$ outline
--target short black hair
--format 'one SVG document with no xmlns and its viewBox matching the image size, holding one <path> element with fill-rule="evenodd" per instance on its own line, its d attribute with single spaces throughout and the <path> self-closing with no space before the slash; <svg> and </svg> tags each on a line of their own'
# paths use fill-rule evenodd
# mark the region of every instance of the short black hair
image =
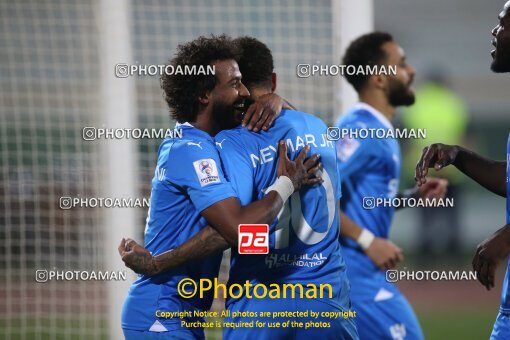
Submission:
<svg viewBox="0 0 510 340">
<path fill-rule="evenodd" d="M 359 66 L 365 67 L 367 65 L 373 66 L 383 64 L 387 57 L 386 52 L 382 49 L 382 45 L 387 42 L 393 41 L 391 34 L 384 32 L 373 32 L 361 36 L 353 41 L 348 47 L 342 61 L 343 65 L 354 65 L 357 70 Z M 355 74 L 346 74 L 346 79 L 358 92 L 363 89 L 371 75 Z"/>
<path fill-rule="evenodd" d="M 165 99 L 170 109 L 170 114 L 173 119 L 180 123 L 188 121 L 192 122 L 196 120 L 199 107 L 199 97 L 211 90 L 215 87 L 217 80 L 216 75 L 208 74 L 177 74 L 169 74 L 163 73 L 160 80 L 160 85 L 164 92 Z M 230 37 L 223 35 L 217 36 L 211 35 L 209 36 L 201 36 L 188 43 L 180 44 L 174 57 L 168 63 L 176 68 L 178 65 L 183 68 L 187 65 L 191 66 L 196 65 L 197 71 L 201 65 L 207 70 L 207 66 L 218 60 L 224 60 L 233 59 L 237 61 L 239 57 L 239 50 Z"/>
<path fill-rule="evenodd" d="M 256 38 L 248 36 L 243 36 L 235 39 L 234 40 L 240 50 L 241 54 L 238 62 L 240 70 L 242 74 L 242 82 L 249 88 L 256 86 L 271 87 L 272 83 L 272 76 L 274 65 L 272 54 L 270 49 L 266 45 Z"/>
</svg>

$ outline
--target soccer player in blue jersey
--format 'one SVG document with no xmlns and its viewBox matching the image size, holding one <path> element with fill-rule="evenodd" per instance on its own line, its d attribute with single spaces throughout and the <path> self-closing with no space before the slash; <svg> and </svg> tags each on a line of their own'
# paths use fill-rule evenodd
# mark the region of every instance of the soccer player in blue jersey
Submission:
<svg viewBox="0 0 510 340">
<path fill-rule="evenodd" d="M 490 160 L 462 147 L 453 145 L 433 144 L 423 150 L 422 156 L 416 167 L 415 177 L 419 185 L 426 183 L 426 176 L 430 167 L 440 170 L 446 166 L 452 165 L 487 189 L 496 194 L 506 198 L 506 224 L 491 236 L 479 244 L 472 262 L 473 268 L 477 273 L 478 279 L 488 290 L 494 287 L 495 273 L 498 264 L 508 258 L 510 251 L 510 171 L 509 163 L 510 157 L 510 134 L 507 143 L 507 151 L 506 160 L 502 161 Z M 494 50 L 490 51 L 493 59 L 491 66 L 492 71 L 498 73 L 505 73 L 510 72 L 510 1 L 507 1 L 498 17 L 499 23 L 492 31 Z M 510 263 L 508 263 L 503 285 L 501 305 L 490 339 L 495 340 L 503 340 L 510 339 Z"/>
<path fill-rule="evenodd" d="M 393 268 L 403 259 L 401 250 L 388 239 L 391 222 L 395 209 L 387 206 L 373 206 L 375 198 L 392 199 L 399 197 L 423 197 L 438 198 L 444 196 L 447 181 L 438 179 L 429 180 L 428 185 L 398 193 L 401 161 L 399 142 L 393 138 L 360 138 L 354 133 L 338 141 L 338 156 L 342 176 L 341 223 L 341 242 L 351 284 L 351 298 L 354 308 L 358 313 L 356 320 L 360 339 L 423 339 L 421 328 L 411 306 L 395 285 L 386 280 L 385 270 Z M 415 72 L 414 68 L 406 63 L 404 52 L 388 33 L 374 32 L 360 37 L 352 42 L 345 53 L 343 64 L 359 66 L 372 65 L 387 66 L 396 65 L 397 69 L 396 75 L 370 75 L 356 74 L 345 76 L 358 93 L 360 102 L 340 118 L 337 126 L 343 131 L 359 132 L 363 129 L 378 129 L 385 131 L 393 128 L 391 121 L 397 107 L 411 105 L 415 99 L 411 87 Z"/>
<path fill-rule="evenodd" d="M 237 312 L 259 313 L 257 317 L 229 317 L 224 320 L 235 324 L 257 320 L 265 325 L 254 328 L 224 328 L 224 339 L 304 339 L 313 337 L 323 339 L 358 339 L 354 322 L 355 310 L 351 310 L 348 282 L 338 240 L 339 234 L 339 221 L 340 175 L 338 171 L 335 144 L 327 139 L 327 126 L 318 118 L 303 112 L 292 110 L 283 110 L 272 128 L 259 134 L 251 132 L 239 126 L 233 129 L 223 131 L 216 135 L 216 141 L 226 174 L 243 205 L 262 198 L 275 179 L 274 173 L 277 166 L 275 159 L 278 141 L 284 139 L 292 155 L 307 144 L 315 152 L 321 155 L 321 169 L 311 169 L 319 172 L 323 180 L 322 184 L 304 189 L 292 196 L 274 223 L 270 223 L 269 236 L 269 255 L 252 255 L 240 254 L 233 248 L 229 284 L 265 285 L 269 289 L 271 284 L 279 285 L 283 291 L 286 284 L 320 287 L 321 283 L 331 285 L 330 293 L 308 298 L 300 296 L 298 287 L 294 295 L 291 290 L 275 298 L 248 298 L 246 292 L 237 298 L 229 296 L 226 302 L 227 309 L 232 313 Z M 243 52 L 239 62 L 244 81 L 250 91 L 252 101 L 276 90 L 276 75 L 273 71 L 273 61 L 270 49 L 255 38 L 244 37 L 236 39 Z M 158 273 L 174 266 L 182 261 L 187 261 L 225 249 L 229 244 L 211 231 L 204 229 L 194 238 L 172 251 L 152 258 L 151 274 Z M 132 240 L 127 248 L 122 245 L 120 251 L 128 265 L 138 271 L 147 271 L 147 268 L 132 266 L 128 257 L 134 257 L 138 254 L 150 255 Z M 302 322 L 301 326 L 282 326 L 288 320 Z M 268 325 L 279 322 L 280 326 L 272 328 Z M 320 314 L 312 318 L 310 311 Z M 269 312 L 271 317 L 259 315 Z M 330 319 L 325 315 L 337 315 Z M 279 313 L 276 318 L 271 313 Z"/>
<path fill-rule="evenodd" d="M 227 299 L 226 306 L 230 311 L 275 312 L 311 311 L 320 312 L 350 311 L 349 284 L 345 274 L 345 266 L 338 241 L 339 227 L 338 202 L 341 193 L 335 145 L 327 139 L 327 127 L 320 119 L 309 114 L 293 110 L 284 110 L 276 120 L 273 128 L 264 133 L 256 134 L 240 127 L 220 132 L 216 137 L 227 176 L 238 193 L 242 205 L 261 198 L 274 180 L 275 158 L 275 149 L 279 140 L 284 139 L 292 154 L 305 145 L 311 146 L 311 152 L 321 154 L 322 174 L 323 184 L 307 188 L 293 195 L 280 214 L 278 220 L 270 225 L 270 253 L 262 256 L 240 254 L 233 250 L 228 284 L 243 284 L 248 281 L 252 284 L 315 284 L 328 283 L 332 285 L 332 295 L 310 299 L 303 298 L 251 299 L 244 297 Z M 313 337 L 324 339 L 348 339 L 357 338 L 353 318 L 328 319 L 323 317 L 315 319 L 308 317 L 299 318 L 282 316 L 278 318 L 258 317 L 258 321 L 268 323 L 277 321 L 296 320 L 306 323 L 311 321 L 328 323 L 330 328 L 313 327 L 309 328 L 299 327 L 293 329 L 264 327 L 257 329 L 224 329 L 224 338 L 229 339 L 251 339 L 255 337 L 263 339 L 303 339 Z M 262 43 L 252 38 L 245 37 L 237 39 L 243 50 L 239 65 L 252 99 L 276 91 L 276 75 L 273 71 L 272 52 Z M 254 318 L 229 318 L 232 322 L 250 321 Z M 251 177 L 253 181 L 246 181 L 245 177 Z"/>
<path fill-rule="evenodd" d="M 185 242 L 196 234 L 208 224 L 213 226 L 233 245 L 237 245 L 237 226 L 242 222 L 261 223 L 271 223 L 292 193 L 303 185 L 317 184 L 321 178 L 309 178 L 307 171 L 313 164 L 313 157 L 304 164 L 307 147 L 292 153 L 297 156 L 295 162 L 288 160 L 285 147 L 280 148 L 280 155 L 271 188 L 256 201 L 250 204 L 241 205 L 237 194 L 224 175 L 221 162 L 213 138 L 223 127 L 230 126 L 242 116 L 249 93 L 242 81 L 236 60 L 239 54 L 229 37 L 198 37 L 200 38 L 178 47 L 178 52 L 170 63 L 175 66 L 200 66 L 215 65 L 215 75 L 163 75 L 161 84 L 173 117 L 178 123 L 177 128 L 182 129 L 182 138 L 165 139 L 159 149 L 155 175 L 152 181 L 151 203 L 145 233 L 145 247 L 154 255 L 158 255 Z M 122 325 L 126 339 L 192 339 L 205 337 L 202 328 L 182 328 L 180 316 L 162 317 L 169 312 L 190 312 L 210 309 L 213 296 L 209 292 L 202 298 L 183 298 L 178 292 L 178 282 L 183 278 L 190 278 L 198 281 L 203 278 L 213 279 L 217 276 L 221 259 L 221 253 L 192 264 L 177 267 L 170 271 L 151 277 L 142 275 L 131 286 L 123 308 Z M 192 315 L 184 319 L 192 321 L 204 319 Z"/>
</svg>

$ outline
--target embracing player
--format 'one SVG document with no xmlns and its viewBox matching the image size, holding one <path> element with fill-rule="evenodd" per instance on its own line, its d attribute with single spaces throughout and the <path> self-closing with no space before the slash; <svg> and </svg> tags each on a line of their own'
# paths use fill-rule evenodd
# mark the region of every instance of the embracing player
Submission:
<svg viewBox="0 0 510 340">
<path fill-rule="evenodd" d="M 506 198 L 506 224 L 490 237 L 479 244 L 472 262 L 473 268 L 477 273 L 479 281 L 488 289 L 494 288 L 495 272 L 498 264 L 508 258 L 510 251 L 510 170 L 509 164 L 510 156 L 510 134 L 507 143 L 507 155 L 505 161 L 495 161 L 487 159 L 471 151 L 459 146 L 439 144 L 433 144 L 424 149 L 423 153 L 416 167 L 415 177 L 419 185 L 426 183 L 426 176 L 430 167 L 439 170 L 449 165 L 453 165 L 465 174 L 492 192 Z M 492 71 L 498 73 L 510 72 L 510 1 L 507 1 L 498 17 L 499 23 L 492 31 L 494 49 L 491 53 L 493 60 L 491 66 Z M 510 339 L 510 262 L 507 266 L 503 287 L 501 306 L 490 339 L 499 340 Z"/>
<path fill-rule="evenodd" d="M 248 298 L 245 294 L 235 298 L 229 296 L 225 304 L 230 312 L 269 312 L 282 313 L 279 317 L 256 317 L 257 322 L 265 323 L 266 327 L 252 328 L 227 328 L 223 330 L 225 339 L 305 339 L 309 338 L 332 339 L 358 339 L 353 317 L 357 315 L 351 308 L 349 297 L 349 287 L 339 243 L 339 222 L 338 207 L 341 190 L 337 164 L 335 144 L 327 139 L 327 126 L 318 118 L 306 113 L 293 110 L 283 110 L 272 128 L 266 132 L 254 133 L 239 126 L 230 130 L 224 130 L 215 137 L 226 174 L 243 205 L 261 198 L 275 180 L 277 142 L 284 139 L 292 155 L 306 145 L 321 155 L 321 168 L 317 170 L 323 180 L 322 184 L 303 189 L 291 197 L 274 223 L 270 223 L 269 236 L 269 255 L 251 255 L 239 254 L 234 247 L 232 254 L 229 284 L 276 285 L 293 284 L 309 285 L 331 284 L 333 294 L 308 298 L 289 292 L 286 298 Z M 205 229 L 188 242 L 170 252 L 154 257 L 132 240 L 120 246 L 120 252 L 128 266 L 138 271 L 159 273 L 180 263 L 212 254 L 228 247 L 228 243 Z M 250 99 L 255 100 L 276 90 L 276 75 L 273 71 L 273 62 L 271 51 L 262 43 L 254 38 L 244 37 L 236 39 L 243 52 L 239 64 L 243 79 L 251 94 Z M 267 324 L 288 320 L 303 322 L 302 327 L 272 328 Z M 309 311 L 329 313 L 313 318 L 309 314 L 298 318 L 284 314 Z M 233 323 L 254 321 L 249 317 L 226 318 Z M 341 316 L 334 318 L 324 317 L 333 314 Z"/>
<path fill-rule="evenodd" d="M 185 242 L 209 224 L 218 228 L 233 245 L 237 244 L 237 228 L 239 224 L 248 221 L 252 223 L 272 223 L 290 195 L 302 185 L 312 185 L 319 182 L 320 178 L 309 179 L 307 171 L 314 163 L 314 156 L 303 165 L 307 148 L 294 152 L 297 156 L 294 163 L 287 158 L 285 147 L 281 148 L 277 167 L 271 168 L 274 173 L 272 187 L 255 202 L 242 207 L 236 192 L 225 178 L 213 137 L 225 126 L 230 126 L 242 116 L 249 93 L 242 81 L 236 60 L 239 53 L 229 37 L 201 37 L 179 47 L 171 65 L 215 65 L 215 75 L 162 75 L 162 86 L 173 116 L 178 122 L 177 128 L 182 129 L 182 138 L 165 139 L 159 149 L 155 175 L 152 181 L 151 203 L 145 233 L 144 246 L 156 256 Z M 209 310 L 213 296 L 208 292 L 204 298 L 182 298 L 178 292 L 178 282 L 183 278 L 190 278 L 198 281 L 203 278 L 214 279 L 218 274 L 221 257 L 220 253 L 192 264 L 177 267 L 170 271 L 151 277 L 142 275 L 131 286 L 123 308 L 122 326 L 126 339 L 195 339 L 204 337 L 203 329 L 182 327 L 179 317 L 171 318 L 160 317 L 166 312 Z M 270 123 L 263 113 L 261 126 Z M 189 321 L 202 320 L 192 316 Z"/>
<path fill-rule="evenodd" d="M 356 319 L 360 339 L 422 339 L 423 335 L 419 323 L 411 306 L 394 283 L 387 282 L 384 270 L 394 268 L 403 258 L 401 250 L 388 240 L 390 227 L 395 208 L 385 206 L 370 206 L 372 198 L 394 199 L 396 197 L 422 197 L 439 198 L 445 196 L 447 181 L 440 179 L 431 179 L 426 186 L 398 193 L 401 161 L 399 142 L 393 138 L 358 138 L 354 135 L 338 141 L 338 155 L 342 177 L 342 194 L 341 205 L 342 215 L 341 242 L 351 284 L 351 298 L 354 309 L 360 314 Z M 343 64 L 359 66 L 372 65 L 386 66 L 395 65 L 397 69 L 396 75 L 366 75 L 356 74 L 345 77 L 358 93 L 360 102 L 339 119 L 337 126 L 343 130 L 380 129 L 386 131 L 393 128 L 391 121 L 398 106 L 413 105 L 415 98 L 411 86 L 416 70 L 406 62 L 404 52 L 388 33 L 374 32 L 360 37 L 352 42 L 345 53 Z"/>
</svg>

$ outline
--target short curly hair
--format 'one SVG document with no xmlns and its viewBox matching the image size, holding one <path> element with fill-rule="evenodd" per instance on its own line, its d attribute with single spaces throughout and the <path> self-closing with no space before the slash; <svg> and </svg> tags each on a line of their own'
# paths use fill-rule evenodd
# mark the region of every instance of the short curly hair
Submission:
<svg viewBox="0 0 510 340">
<path fill-rule="evenodd" d="M 361 36 L 353 41 L 348 47 L 342 61 L 343 65 L 355 65 L 357 70 L 360 65 L 364 67 L 367 65 L 373 66 L 382 64 L 386 60 L 387 56 L 382 47 L 384 43 L 393 41 L 393 37 L 389 33 L 383 32 L 373 32 Z M 355 74 L 346 74 L 346 79 L 358 92 L 363 89 L 371 75 Z"/>
<path fill-rule="evenodd" d="M 195 121 L 198 113 L 199 105 L 199 97 L 211 90 L 215 87 L 217 80 L 216 75 L 208 74 L 177 74 L 169 74 L 163 73 L 160 80 L 160 85 L 164 92 L 164 97 L 170 109 L 170 114 L 173 119 L 180 123 L 188 121 L 191 122 Z M 201 36 L 188 43 L 180 44 L 174 57 L 169 61 L 169 65 L 182 67 L 196 65 L 197 71 L 202 65 L 205 69 L 215 61 L 232 59 L 237 61 L 240 54 L 239 50 L 230 37 L 223 35 L 217 36 L 211 35 L 209 36 Z"/>
<path fill-rule="evenodd" d="M 249 89 L 253 86 L 258 86 L 271 87 L 272 83 L 272 75 L 274 67 L 273 57 L 271 51 L 264 43 L 257 39 L 249 36 L 243 36 L 234 39 L 234 43 L 236 43 L 241 51 L 241 55 L 238 61 L 239 67 L 242 74 L 242 81 Z"/>
</svg>

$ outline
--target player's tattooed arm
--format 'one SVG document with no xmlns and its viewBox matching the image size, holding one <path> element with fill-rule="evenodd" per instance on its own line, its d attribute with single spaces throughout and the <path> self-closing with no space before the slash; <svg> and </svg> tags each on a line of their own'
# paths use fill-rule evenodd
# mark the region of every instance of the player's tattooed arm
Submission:
<svg viewBox="0 0 510 340">
<path fill-rule="evenodd" d="M 131 239 L 123 239 L 118 247 L 120 255 L 126 266 L 139 274 L 143 274 L 151 276 L 159 274 L 180 266 L 186 264 L 200 260 L 206 257 L 223 251 L 229 247 L 227 242 L 223 238 L 214 228 L 207 226 L 183 244 L 171 250 L 153 257 L 148 250 Z"/>
<path fill-rule="evenodd" d="M 156 271 L 156 265 L 154 261 L 154 257 L 144 248 L 135 241 L 131 239 L 125 239 L 123 238 L 118 248 L 119 253 L 126 266 L 134 271 L 139 274 L 153 275 Z"/>
<path fill-rule="evenodd" d="M 487 189 L 500 196 L 506 197 L 506 161 L 496 161 L 485 158 L 472 151 L 456 145 L 447 145 L 438 143 L 430 145 L 423 150 L 421 157 L 416 166 L 415 173 L 415 179 L 420 186 L 427 181 L 426 177 L 428 173 L 428 169 L 433 167 L 437 171 L 451 164 L 458 168 L 463 173 Z"/>
<path fill-rule="evenodd" d="M 237 247 L 238 237 L 238 225 L 247 223 L 254 224 L 271 224 L 275 219 L 283 206 L 285 202 L 277 191 L 272 190 L 267 193 L 265 197 L 246 206 L 241 206 L 237 198 L 231 197 L 218 202 L 203 210 L 201 213 L 206 219 L 210 225 L 214 227 L 228 242 L 233 247 Z M 294 192 L 299 190 L 302 186 L 311 186 L 322 182 L 322 178 L 314 176 L 321 167 L 318 154 L 314 155 L 305 161 L 309 147 L 305 145 L 293 162 L 288 158 L 286 142 L 282 141 L 279 144 L 279 156 L 277 170 L 278 177 L 283 176 L 289 178 L 292 183 Z M 286 200 L 292 193 L 292 187 L 285 198 Z"/>
<path fill-rule="evenodd" d="M 477 274 L 478 280 L 489 290 L 494 287 L 495 273 L 498 264 L 509 256 L 510 252 L 510 224 L 507 224 L 497 231 L 490 237 L 485 240 L 478 245 L 477 250 L 472 262 L 473 269 Z"/>
<path fill-rule="evenodd" d="M 376 266 L 382 270 L 394 269 L 398 264 L 403 261 L 404 257 L 401 249 L 389 240 L 375 236 L 366 249 L 363 249 L 369 258 L 373 261 Z M 358 241 L 361 235 L 363 228 L 358 225 L 346 215 L 342 212 L 340 212 L 341 218 L 341 222 L 340 235 L 343 237 L 347 237 L 353 239 L 354 241 Z"/>
</svg>

